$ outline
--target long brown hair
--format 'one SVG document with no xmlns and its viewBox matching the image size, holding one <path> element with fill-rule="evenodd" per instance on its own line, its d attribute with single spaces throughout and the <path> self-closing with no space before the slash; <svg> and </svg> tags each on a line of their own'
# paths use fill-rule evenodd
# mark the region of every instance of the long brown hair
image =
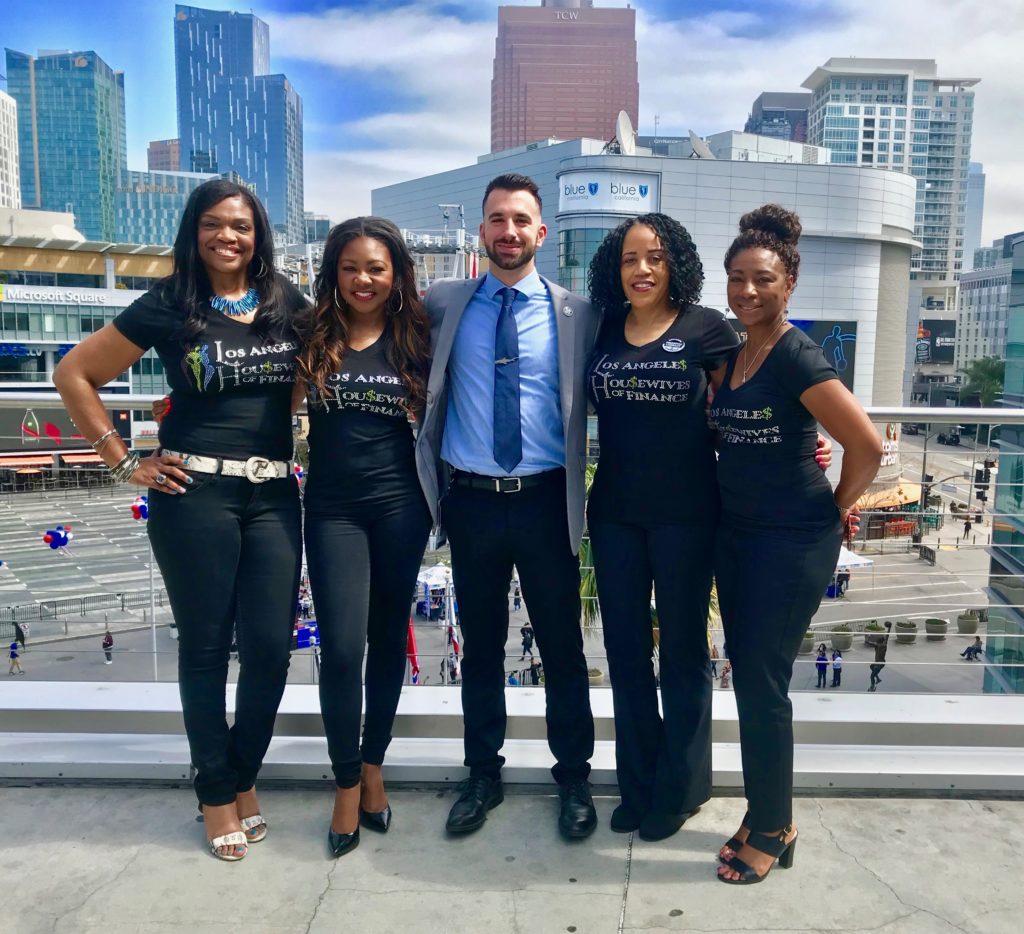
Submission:
<svg viewBox="0 0 1024 934">
<path fill-rule="evenodd" d="M 426 399 L 426 380 L 429 364 L 429 323 L 417 290 L 413 258 L 400 231 L 390 220 L 370 216 L 350 219 L 332 228 L 325 243 L 321 266 L 314 283 L 314 303 L 300 318 L 297 329 L 304 346 L 297 359 L 298 374 L 321 393 L 325 393 L 328 379 L 340 370 L 348 338 L 347 307 L 337 292 L 337 267 L 342 250 L 351 240 L 366 237 L 384 244 L 390 255 L 394 277 L 394 287 L 386 302 L 385 353 L 388 362 L 400 376 L 409 396 L 409 412 L 415 419 L 422 410 Z"/>
</svg>

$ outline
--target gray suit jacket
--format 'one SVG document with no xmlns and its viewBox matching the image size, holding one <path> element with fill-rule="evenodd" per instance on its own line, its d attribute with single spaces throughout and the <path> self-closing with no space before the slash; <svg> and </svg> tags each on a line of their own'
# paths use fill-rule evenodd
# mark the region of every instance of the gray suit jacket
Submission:
<svg viewBox="0 0 1024 934">
<path fill-rule="evenodd" d="M 552 299 L 557 325 L 560 397 L 566 456 L 567 520 L 570 540 L 574 553 L 578 551 L 584 525 L 587 398 L 585 383 L 586 369 L 595 343 L 599 321 L 589 302 L 542 277 Z M 456 332 L 466 307 L 483 280 L 477 278 L 466 280 L 442 280 L 429 287 L 425 297 L 425 304 L 431 323 L 432 364 L 428 381 L 426 406 L 417 438 L 416 459 L 418 475 L 434 519 L 438 523 L 438 505 L 448 486 L 448 467 L 441 461 L 440 454 L 448 401 L 448 365 Z"/>
</svg>

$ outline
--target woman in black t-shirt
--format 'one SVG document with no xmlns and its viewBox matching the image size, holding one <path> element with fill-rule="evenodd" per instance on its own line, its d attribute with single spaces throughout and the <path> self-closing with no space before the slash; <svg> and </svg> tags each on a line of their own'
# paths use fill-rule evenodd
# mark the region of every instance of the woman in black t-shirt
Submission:
<svg viewBox="0 0 1024 934">
<path fill-rule="evenodd" d="M 747 340 L 729 359 L 725 379 L 714 400 L 710 413 L 719 435 L 718 477 L 723 510 L 716 543 L 715 570 L 721 611 L 733 669 L 748 812 L 739 831 L 720 851 L 719 879 L 731 884 L 760 882 L 777 859 L 787 869 L 792 863 L 797 832 L 792 824 L 792 712 L 787 692 L 798 647 L 835 571 L 843 530 L 880 466 L 881 440 L 862 407 L 838 378 L 817 344 L 787 321 L 787 306 L 799 273 L 799 255 L 795 246 L 802 228 L 796 215 L 776 205 L 767 205 L 743 216 L 739 234 L 725 256 L 729 306 L 746 328 Z M 841 444 L 844 451 L 840 481 L 834 491 L 813 460 L 818 422 Z"/>
<path fill-rule="evenodd" d="M 174 245 L 174 273 L 128 307 L 114 321 L 73 349 L 55 370 L 54 381 L 73 420 L 117 478 L 150 489 L 148 530 L 177 624 L 179 688 L 199 801 L 213 855 L 235 861 L 267 833 L 253 787 L 271 738 L 277 709 L 285 687 L 301 555 L 300 504 L 289 461 L 292 455 L 291 408 L 297 340 L 292 328 L 295 313 L 306 304 L 300 293 L 274 274 L 271 228 L 264 208 L 247 188 L 217 178 L 201 185 L 189 198 Z M 133 366 L 150 347 L 157 351 L 173 391 L 172 406 L 159 428 L 160 449 L 140 461 L 114 429 L 96 390 Z M 234 725 L 227 727 L 225 694 L 232 629 L 238 619 L 240 662 Z"/>
<path fill-rule="evenodd" d="M 684 228 L 665 214 L 649 214 L 626 221 L 603 241 L 590 266 L 591 297 L 604 317 L 588 376 L 589 393 L 598 416 L 600 457 L 588 504 L 588 523 L 614 700 L 617 776 L 622 800 L 610 819 L 613 830 L 656 840 L 673 834 L 711 795 L 711 683 L 707 631 L 714 534 L 718 513 L 714 449 L 705 411 L 708 388 L 720 385 L 728 356 L 739 338 L 720 312 L 697 305 L 704 276 L 693 242 Z M 662 715 L 652 661 L 654 648 L 651 620 L 652 584 L 657 605 Z"/>
<path fill-rule="evenodd" d="M 310 581 L 317 609 L 322 658 L 319 689 L 328 748 L 337 788 L 328 840 L 332 855 L 339 857 L 359 844 L 359 824 L 386 833 L 392 817 L 380 774 L 405 674 L 408 619 L 415 583 L 431 525 L 430 514 L 415 469 L 412 424 L 423 409 L 429 353 L 429 326 L 418 295 L 412 258 L 398 228 L 382 218 L 366 217 L 347 221 L 330 230 L 315 287 L 315 301 L 299 327 L 305 344 L 297 362 L 300 375 L 308 387 L 310 464 L 305 490 L 305 540 Z M 364 651 L 367 656 L 365 680 L 366 712 L 362 746 L 359 735 Z"/>
</svg>

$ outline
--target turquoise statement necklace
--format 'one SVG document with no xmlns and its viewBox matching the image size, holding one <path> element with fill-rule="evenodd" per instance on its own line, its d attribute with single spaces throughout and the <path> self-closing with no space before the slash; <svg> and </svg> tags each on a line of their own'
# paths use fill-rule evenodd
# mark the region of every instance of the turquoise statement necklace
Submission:
<svg viewBox="0 0 1024 934">
<path fill-rule="evenodd" d="M 255 288 L 250 287 L 241 299 L 233 300 L 217 295 L 212 295 L 209 300 L 210 307 L 232 317 L 244 316 L 258 307 L 261 297 Z"/>
</svg>

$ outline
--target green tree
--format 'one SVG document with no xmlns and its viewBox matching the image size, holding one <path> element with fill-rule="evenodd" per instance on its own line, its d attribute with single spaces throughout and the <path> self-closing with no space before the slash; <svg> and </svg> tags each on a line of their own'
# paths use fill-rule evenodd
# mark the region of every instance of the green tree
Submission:
<svg viewBox="0 0 1024 934">
<path fill-rule="evenodd" d="M 967 380 L 963 390 L 963 395 L 970 395 L 977 394 L 982 407 L 991 407 L 1003 390 L 1005 366 L 1004 361 L 994 356 L 988 356 L 970 362 L 963 370 Z"/>
</svg>

